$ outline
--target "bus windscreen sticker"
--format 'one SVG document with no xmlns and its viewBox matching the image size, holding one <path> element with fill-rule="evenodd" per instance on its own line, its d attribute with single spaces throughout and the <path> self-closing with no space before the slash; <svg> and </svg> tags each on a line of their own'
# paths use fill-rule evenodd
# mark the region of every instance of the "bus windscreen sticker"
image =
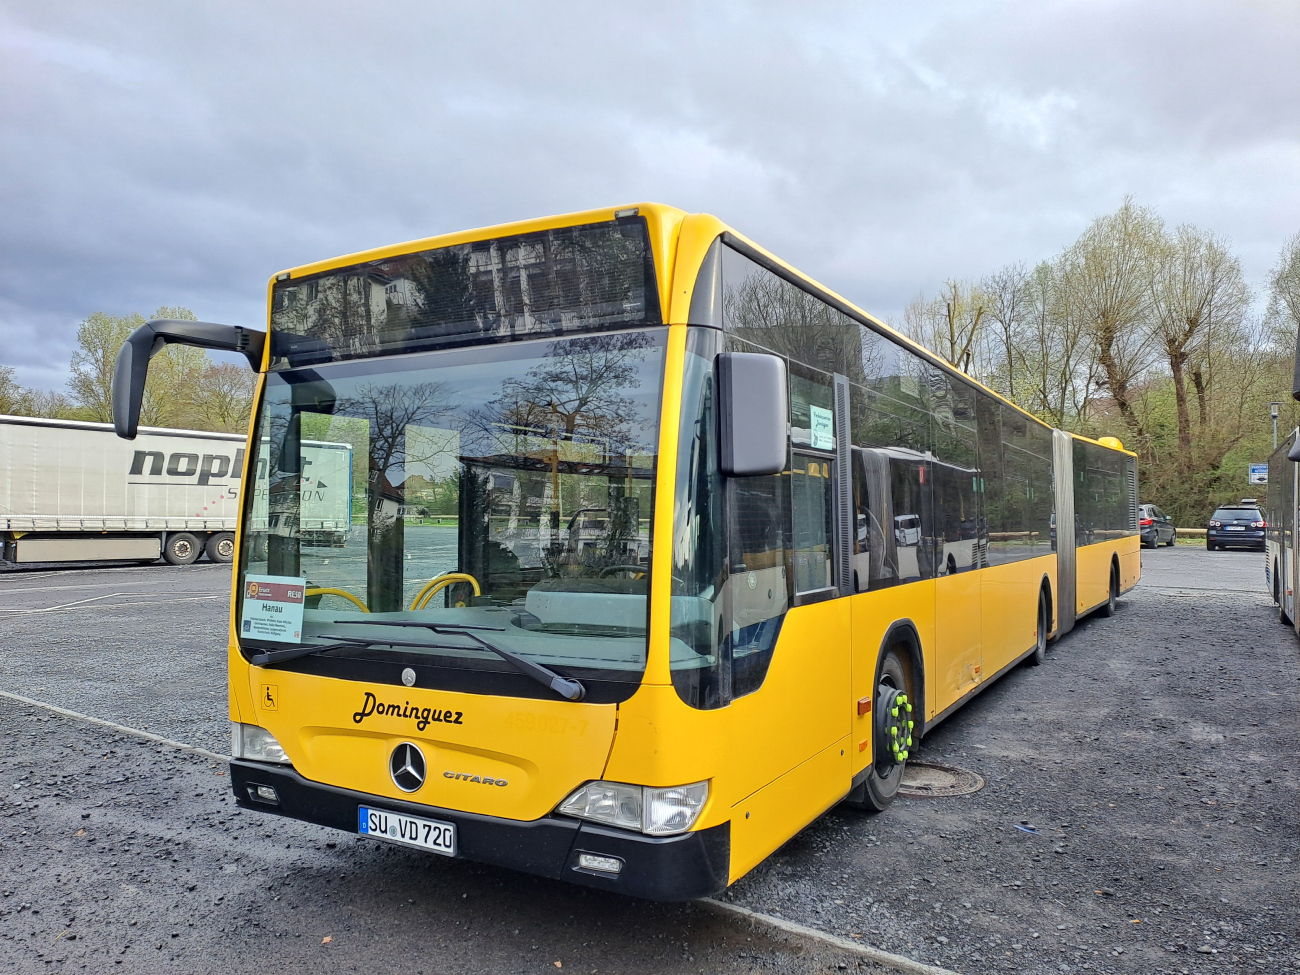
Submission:
<svg viewBox="0 0 1300 975">
<path fill-rule="evenodd" d="M 810 405 L 811 434 L 812 448 L 822 450 L 834 450 L 835 444 L 832 411 L 814 405 Z"/>
<path fill-rule="evenodd" d="M 266 641 L 300 643 L 303 622 L 306 579 L 280 576 L 249 575 L 245 577 L 240 633 L 247 638 Z"/>
</svg>

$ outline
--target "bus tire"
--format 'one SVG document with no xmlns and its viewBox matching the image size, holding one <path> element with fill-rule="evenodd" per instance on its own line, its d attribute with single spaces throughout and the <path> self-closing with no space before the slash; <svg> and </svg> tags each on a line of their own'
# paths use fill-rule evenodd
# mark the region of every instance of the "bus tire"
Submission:
<svg viewBox="0 0 1300 975">
<path fill-rule="evenodd" d="M 913 700 L 913 682 L 908 681 L 910 659 L 904 646 L 895 644 L 885 654 L 880 663 L 873 703 L 873 764 L 869 768 L 864 782 L 850 796 L 849 803 L 869 813 L 883 812 L 891 804 L 898 791 L 906 764 L 906 757 L 896 762 L 887 743 L 896 737 L 888 734 L 891 717 L 887 703 L 901 692 L 907 695 L 909 703 Z M 915 748 L 915 739 L 910 728 L 915 722 L 900 714 L 911 741 L 908 747 Z"/>
<path fill-rule="evenodd" d="M 168 535 L 163 547 L 163 559 L 171 565 L 189 565 L 196 561 L 203 549 L 196 536 L 188 532 L 176 532 Z"/>
<path fill-rule="evenodd" d="M 1275 560 L 1273 567 L 1272 577 L 1273 589 L 1273 596 L 1277 609 L 1277 616 L 1279 624 L 1290 626 L 1292 622 L 1285 610 L 1284 602 L 1278 575 L 1278 564 Z"/>
<path fill-rule="evenodd" d="M 204 544 L 204 551 L 207 558 L 210 562 L 224 564 L 233 562 L 235 541 L 233 532 L 219 532 L 209 535 Z"/>
<path fill-rule="evenodd" d="M 1028 657 L 1026 661 L 1030 666 L 1038 666 L 1044 663 L 1050 625 L 1049 618 L 1048 596 L 1045 590 L 1040 589 L 1040 597 L 1038 603 L 1037 641 L 1035 648 Z"/>
<path fill-rule="evenodd" d="M 1118 581 L 1116 569 L 1112 566 L 1110 577 L 1108 598 L 1101 608 L 1101 616 L 1108 618 L 1113 617 L 1116 612 L 1116 607 L 1118 596 Z"/>
</svg>

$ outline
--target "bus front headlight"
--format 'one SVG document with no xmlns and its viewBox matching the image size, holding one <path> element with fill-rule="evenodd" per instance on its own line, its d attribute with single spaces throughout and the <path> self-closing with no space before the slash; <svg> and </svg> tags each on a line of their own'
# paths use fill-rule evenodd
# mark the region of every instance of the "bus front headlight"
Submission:
<svg viewBox="0 0 1300 975">
<path fill-rule="evenodd" d="M 595 781 L 586 784 L 570 795 L 557 809 L 561 814 L 613 826 L 635 830 L 653 836 L 675 835 L 689 830 L 698 818 L 708 797 L 708 781 L 673 787 L 655 788 L 603 781 Z"/>
<path fill-rule="evenodd" d="M 269 731 L 257 726 L 232 722 L 232 758 L 288 765 L 292 764 L 282 746 Z"/>
</svg>

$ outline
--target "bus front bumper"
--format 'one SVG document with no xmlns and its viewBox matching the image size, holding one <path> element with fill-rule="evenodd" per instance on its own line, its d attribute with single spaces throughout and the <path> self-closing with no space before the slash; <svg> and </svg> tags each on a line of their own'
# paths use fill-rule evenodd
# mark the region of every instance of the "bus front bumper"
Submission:
<svg viewBox="0 0 1300 975">
<path fill-rule="evenodd" d="M 282 815 L 358 835 L 358 806 L 365 805 L 456 824 L 457 857 L 587 886 L 658 901 L 684 901 L 715 894 L 728 886 L 730 823 L 671 837 L 652 837 L 558 816 L 547 816 L 534 821 L 516 821 L 390 799 L 308 781 L 291 768 L 241 760 L 230 761 L 231 782 L 237 804 L 243 808 Z M 618 858 L 624 865 L 616 876 L 578 868 L 580 852 Z M 278 803 L 253 800 L 258 785 L 274 788 Z"/>
</svg>

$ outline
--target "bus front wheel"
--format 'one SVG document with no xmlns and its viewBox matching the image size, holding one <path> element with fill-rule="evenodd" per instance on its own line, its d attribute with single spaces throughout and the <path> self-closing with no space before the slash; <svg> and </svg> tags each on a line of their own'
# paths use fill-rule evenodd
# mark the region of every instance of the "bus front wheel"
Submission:
<svg viewBox="0 0 1300 975">
<path fill-rule="evenodd" d="M 849 803 L 869 812 L 880 812 L 888 807 L 898 792 L 910 750 L 915 747 L 914 729 L 919 706 L 907 676 L 910 670 L 905 648 L 896 645 L 887 651 L 881 662 L 873 703 L 873 762 L 864 781 L 850 796 Z"/>
</svg>

